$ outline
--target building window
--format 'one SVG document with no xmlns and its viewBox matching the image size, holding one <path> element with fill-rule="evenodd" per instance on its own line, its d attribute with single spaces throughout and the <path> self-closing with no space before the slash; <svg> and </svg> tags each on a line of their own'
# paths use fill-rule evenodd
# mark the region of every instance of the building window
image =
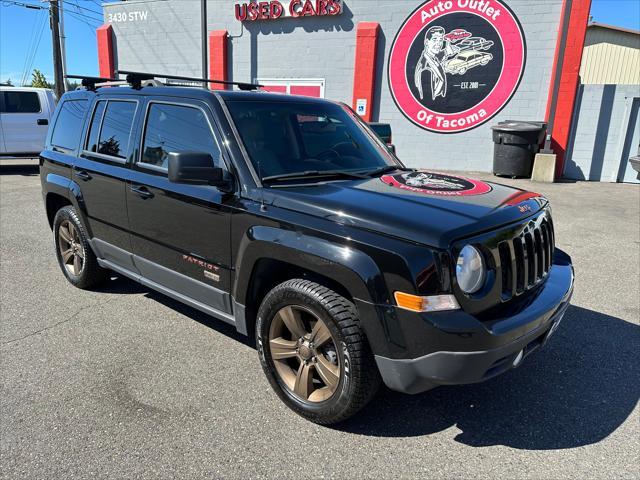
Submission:
<svg viewBox="0 0 640 480">
<path fill-rule="evenodd" d="M 266 78 L 262 79 L 258 79 L 256 82 L 264 86 L 263 90 L 275 93 L 282 93 L 296 95 L 308 96 L 318 98 L 324 98 L 325 80 L 323 79 L 287 79 Z"/>
</svg>

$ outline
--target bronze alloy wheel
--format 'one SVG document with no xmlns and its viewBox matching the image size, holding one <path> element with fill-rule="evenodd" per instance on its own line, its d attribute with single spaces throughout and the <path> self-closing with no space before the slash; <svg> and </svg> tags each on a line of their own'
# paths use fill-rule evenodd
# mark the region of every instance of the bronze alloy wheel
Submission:
<svg viewBox="0 0 640 480">
<path fill-rule="evenodd" d="M 70 274 L 77 276 L 81 274 L 84 267 L 85 259 L 85 251 L 76 226 L 70 220 L 64 220 L 60 225 L 58 229 L 58 244 L 63 265 Z"/>
<path fill-rule="evenodd" d="M 322 402 L 332 397 L 338 386 L 342 369 L 337 349 L 337 343 L 325 323 L 309 309 L 296 305 L 289 305 L 282 308 L 275 314 L 269 330 L 269 346 L 278 376 L 290 391 L 301 400 L 309 402 Z"/>
</svg>

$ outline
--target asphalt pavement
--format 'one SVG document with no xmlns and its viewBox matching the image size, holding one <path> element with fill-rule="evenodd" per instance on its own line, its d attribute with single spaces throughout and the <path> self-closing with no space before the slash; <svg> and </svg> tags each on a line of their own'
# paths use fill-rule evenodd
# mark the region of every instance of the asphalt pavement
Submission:
<svg viewBox="0 0 640 480">
<path fill-rule="evenodd" d="M 279 401 L 263 375 L 254 347 L 227 325 L 125 279 L 115 278 L 98 291 L 79 291 L 66 282 L 56 263 L 51 235 L 44 212 L 37 167 L 0 166 L 0 477 L 5 479 L 136 478 L 340 478 L 640 478 L 640 359 L 639 296 L 640 244 L 640 186 L 599 183 L 533 184 L 528 181 L 502 181 L 545 193 L 552 201 L 558 246 L 573 256 L 577 278 L 573 304 L 549 345 L 528 357 L 521 367 L 483 384 L 440 388 L 412 397 L 383 389 L 365 410 L 348 422 L 333 428 L 317 426 L 297 416 Z"/>
</svg>

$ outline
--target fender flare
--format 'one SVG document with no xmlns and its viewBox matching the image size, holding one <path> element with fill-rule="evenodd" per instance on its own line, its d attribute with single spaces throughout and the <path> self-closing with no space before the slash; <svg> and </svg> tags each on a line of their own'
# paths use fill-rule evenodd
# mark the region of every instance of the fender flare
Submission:
<svg viewBox="0 0 640 480">
<path fill-rule="evenodd" d="M 50 194 L 56 194 L 68 199 L 71 204 L 76 210 L 81 219 L 86 232 L 92 238 L 93 234 L 90 228 L 90 224 L 87 220 L 87 213 L 85 204 L 80 187 L 76 182 L 65 176 L 53 173 L 49 173 L 46 175 L 44 188 L 45 192 L 45 206 L 46 204 L 46 197 Z"/>
<path fill-rule="evenodd" d="M 245 305 L 254 268 L 259 260 L 268 259 L 291 263 L 317 274 L 333 279 L 344 287 L 353 298 L 372 303 L 385 303 L 389 302 L 388 293 L 382 273 L 375 262 L 363 252 L 344 244 L 335 243 L 328 240 L 296 231 L 264 226 L 255 226 L 248 229 L 240 242 L 236 262 L 237 268 L 233 290 L 233 296 L 236 301 Z"/>
</svg>

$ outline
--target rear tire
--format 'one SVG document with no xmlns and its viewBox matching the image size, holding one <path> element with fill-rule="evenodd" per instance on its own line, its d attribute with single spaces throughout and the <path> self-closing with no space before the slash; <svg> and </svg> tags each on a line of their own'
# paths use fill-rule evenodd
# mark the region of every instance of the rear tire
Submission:
<svg viewBox="0 0 640 480">
<path fill-rule="evenodd" d="M 381 382 L 380 376 L 365 336 L 360 327 L 355 306 L 346 299 L 330 289 L 308 280 L 294 279 L 278 285 L 266 295 L 259 310 L 256 325 L 256 337 L 259 356 L 264 371 L 272 387 L 287 406 L 300 415 L 318 424 L 333 424 L 347 419 L 364 407 L 374 396 Z"/>
<path fill-rule="evenodd" d="M 69 282 L 80 289 L 89 289 L 103 282 L 108 276 L 108 271 L 100 267 L 89 243 L 88 238 L 75 209 L 71 206 L 65 206 L 56 213 L 53 224 L 54 242 L 59 265 L 63 273 Z"/>
</svg>

